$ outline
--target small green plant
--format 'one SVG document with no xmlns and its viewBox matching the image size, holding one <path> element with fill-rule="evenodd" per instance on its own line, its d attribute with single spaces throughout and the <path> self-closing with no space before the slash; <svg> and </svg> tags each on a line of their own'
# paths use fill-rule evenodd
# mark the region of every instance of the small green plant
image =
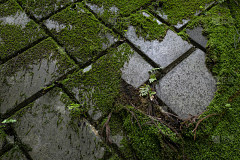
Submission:
<svg viewBox="0 0 240 160">
<path fill-rule="evenodd" d="M 144 84 L 144 85 L 140 87 L 140 96 L 146 96 L 146 95 L 150 97 L 151 99 L 152 95 L 156 94 L 155 90 L 154 92 L 153 89 L 148 85 Z M 156 77 L 155 74 L 152 74 L 153 71 L 158 70 L 163 68 L 161 67 L 159 68 L 155 68 L 149 71 L 151 73 L 149 81 L 151 83 L 155 81 L 156 81 Z"/>
<path fill-rule="evenodd" d="M 16 122 L 16 120 L 10 119 L 6 119 L 1 123 L 12 123 Z"/>
</svg>

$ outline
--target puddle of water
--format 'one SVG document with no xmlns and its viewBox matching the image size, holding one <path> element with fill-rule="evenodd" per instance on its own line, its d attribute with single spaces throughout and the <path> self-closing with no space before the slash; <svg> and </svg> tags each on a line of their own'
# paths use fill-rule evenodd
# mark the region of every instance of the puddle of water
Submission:
<svg viewBox="0 0 240 160">
<path fill-rule="evenodd" d="M 45 21 L 45 24 L 49 30 L 54 29 L 57 31 L 58 34 L 62 29 L 66 28 L 66 25 L 62 24 L 60 24 L 56 21 L 50 20 L 49 19 Z M 73 27 L 70 23 L 68 29 L 69 30 L 71 30 Z"/>
<path fill-rule="evenodd" d="M 25 13 L 17 11 L 18 12 L 14 15 L 10 15 L 6 17 L 0 17 L 0 21 L 2 21 L 1 25 L 2 24 L 6 24 L 15 25 L 21 25 L 23 30 L 25 28 L 27 23 L 31 21 L 30 20 Z"/>
</svg>

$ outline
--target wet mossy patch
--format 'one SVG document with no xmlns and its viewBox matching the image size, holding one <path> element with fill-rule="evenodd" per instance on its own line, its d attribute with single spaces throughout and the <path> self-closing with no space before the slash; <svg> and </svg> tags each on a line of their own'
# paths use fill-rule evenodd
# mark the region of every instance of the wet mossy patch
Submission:
<svg viewBox="0 0 240 160">
<path fill-rule="evenodd" d="M 75 98 L 79 99 L 79 102 L 82 102 L 83 107 L 90 108 L 90 102 L 86 102 L 86 99 L 90 99 L 94 101 L 93 107 L 98 110 L 99 109 L 103 114 L 107 113 L 113 109 L 113 104 L 114 100 L 113 98 L 119 94 L 119 89 L 121 81 L 121 72 L 120 68 L 122 68 L 125 62 L 129 60 L 129 56 L 134 53 L 131 49 L 131 47 L 126 44 L 123 44 L 117 48 L 109 49 L 107 54 L 102 57 L 92 64 L 92 69 L 87 72 L 83 72 L 83 69 L 77 71 L 73 74 L 68 76 L 62 83 L 66 86 L 66 88 L 70 91 L 76 96 L 77 94 L 72 91 L 76 88 L 79 90 L 79 95 Z"/>
<path fill-rule="evenodd" d="M 107 18 L 112 17 L 110 16 L 114 14 L 112 10 L 113 10 L 114 6 L 116 8 L 117 12 L 116 16 L 122 17 L 126 16 L 130 14 L 134 11 L 148 3 L 152 1 L 150 0 L 123 0 L 119 1 L 109 0 L 86 0 L 87 3 L 94 4 L 98 6 L 98 7 L 102 7 L 103 5 L 103 10 L 104 10 L 103 14 L 101 16 L 106 19 Z"/>
<path fill-rule="evenodd" d="M 22 5 L 22 7 L 26 8 L 26 11 L 31 13 L 32 14 L 38 19 L 44 18 L 48 16 L 58 10 L 73 2 L 77 1 L 75 0 L 53 0 L 49 1 L 35 0 L 18 0 L 16 1 Z"/>
<path fill-rule="evenodd" d="M 17 51 L 27 46 L 31 43 L 40 39 L 47 36 L 41 28 L 32 20 L 30 20 L 24 12 L 22 8 L 14 1 L 13 0 L 9 0 L 9 1 L 5 3 L 0 5 L 0 31 L 1 29 L 0 36 L 0 60 L 3 59 L 7 58 L 12 55 Z"/>
<path fill-rule="evenodd" d="M 114 43 L 114 38 L 118 38 L 110 29 L 106 27 L 97 20 L 91 12 L 84 8 L 82 3 L 76 3 L 74 9 L 72 5 L 68 7 L 62 11 L 56 14 L 49 19 L 44 22 L 53 34 L 58 40 L 61 45 L 65 47 L 68 52 L 80 63 L 85 63 L 93 58 L 98 55 L 100 51 L 102 51 Z M 56 29 L 55 24 L 64 26 L 60 29 Z"/>
</svg>

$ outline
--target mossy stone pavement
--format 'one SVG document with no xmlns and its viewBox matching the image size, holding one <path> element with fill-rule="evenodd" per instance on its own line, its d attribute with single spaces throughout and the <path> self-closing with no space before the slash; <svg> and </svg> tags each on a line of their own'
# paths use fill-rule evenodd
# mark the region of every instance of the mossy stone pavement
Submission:
<svg viewBox="0 0 240 160">
<path fill-rule="evenodd" d="M 77 159 L 87 160 L 92 159 L 201 159 L 224 159 L 225 155 L 231 154 L 234 160 L 239 158 L 239 143 L 237 145 L 237 132 L 234 125 L 230 125 L 231 131 L 220 130 L 226 124 L 221 121 L 234 116 L 237 124 L 239 120 L 238 108 L 230 110 L 239 103 L 239 76 L 237 66 L 239 58 L 239 44 L 231 38 L 235 35 L 240 38 L 235 31 L 240 28 L 239 21 L 240 10 L 235 0 L 221 4 L 211 0 L 194 1 L 167 0 L 123 0 L 119 1 L 105 0 L 53 0 L 49 1 L 21 0 L 0 0 L 0 110 L 1 122 L 7 119 L 15 119 L 14 123 L 1 124 L 0 135 L 1 135 L 0 152 L 1 159 L 34 159 L 38 160 Z M 183 121 L 203 113 L 207 116 L 213 114 L 203 121 L 197 131 L 197 139 L 192 131 L 197 125 L 187 125 L 181 133 L 181 139 L 174 129 L 163 123 L 159 123 L 155 125 L 145 125 L 151 118 L 146 112 L 149 100 L 139 97 L 139 88 L 144 84 L 149 84 L 149 71 L 155 68 L 162 68 L 155 72 L 157 80 L 152 86 L 156 92 L 155 97 L 159 103 L 158 107 L 177 116 Z M 227 144 L 217 137 L 222 134 L 232 138 Z M 220 40 L 216 41 L 217 33 L 222 39 L 230 37 L 222 46 L 218 46 Z M 217 152 L 219 145 L 225 149 L 222 153 Z M 237 153 L 229 152 L 231 144 L 234 148 Z M 123 95 L 127 95 L 127 102 L 122 100 Z M 219 17 L 227 21 L 218 21 Z M 133 105 L 134 99 L 139 100 Z M 136 110 L 137 104 L 141 106 Z M 228 109 L 230 102 L 232 107 Z M 195 138 L 199 144 L 195 143 Z"/>
</svg>

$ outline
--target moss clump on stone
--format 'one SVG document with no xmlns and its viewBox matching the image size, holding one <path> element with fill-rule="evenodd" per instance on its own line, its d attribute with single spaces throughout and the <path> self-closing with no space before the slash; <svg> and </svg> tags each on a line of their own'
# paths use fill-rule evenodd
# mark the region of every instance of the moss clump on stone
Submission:
<svg viewBox="0 0 240 160">
<path fill-rule="evenodd" d="M 63 11 L 56 14 L 46 21 L 44 21 L 47 26 L 49 22 L 52 23 L 51 21 L 60 25 L 65 25 L 66 27 L 61 30 L 53 29 L 50 30 L 58 40 L 60 44 L 64 46 L 69 53 L 78 61 L 81 63 L 85 63 L 90 60 L 94 58 L 99 52 L 104 50 L 103 43 L 108 44 L 110 43 L 108 39 L 105 35 L 108 33 L 114 36 L 113 32 L 98 21 L 91 12 L 84 8 L 82 3 L 76 3 L 76 5 L 73 9 L 73 5 L 70 6 L 63 10 Z"/>
<path fill-rule="evenodd" d="M 29 19 L 29 22 L 24 23 L 26 24 L 18 25 L 24 22 L 27 17 L 25 16 L 24 18 L 24 12 L 22 8 L 14 1 L 13 0 L 9 0 L 9 1 L 1 5 L 0 4 L 0 31 L 1 29 L 0 36 L 0 60 L 3 59 L 7 58 L 13 54 L 17 54 L 15 52 L 27 46 L 31 43 L 40 39 L 44 37 L 46 37 L 46 35 L 42 29 L 33 21 Z M 3 17 L 9 17 L 14 18 L 17 24 L 12 24 L 14 23 L 8 24 L 11 21 L 7 22 L 5 20 L 1 20 L 1 18 L 5 18 Z"/>
<path fill-rule="evenodd" d="M 163 24 L 158 24 L 158 23 L 155 17 L 150 14 L 147 10 L 143 10 L 139 11 L 135 12 L 137 13 L 132 14 L 128 17 L 125 17 L 119 20 L 119 23 L 115 26 L 117 30 L 121 32 L 124 35 L 130 25 L 134 26 L 136 30 L 136 33 L 138 37 L 142 36 L 144 39 L 149 41 L 157 39 L 157 40 L 162 41 L 165 36 L 168 29 L 171 29 L 168 26 L 162 23 Z M 143 14 L 147 14 L 150 16 L 148 17 L 144 16 Z"/>
</svg>

